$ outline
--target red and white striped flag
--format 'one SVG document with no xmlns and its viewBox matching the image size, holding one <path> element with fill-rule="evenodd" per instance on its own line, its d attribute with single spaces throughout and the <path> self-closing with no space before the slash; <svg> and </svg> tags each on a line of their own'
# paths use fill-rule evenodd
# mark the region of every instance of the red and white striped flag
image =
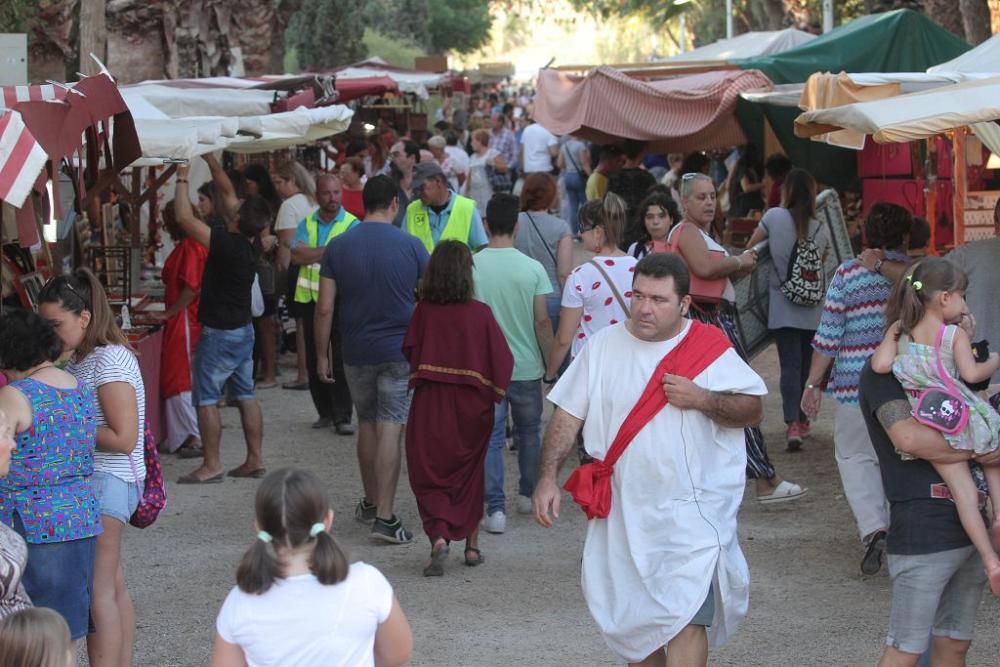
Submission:
<svg viewBox="0 0 1000 667">
<path fill-rule="evenodd" d="M 30 193 L 40 173 L 49 158 L 27 128 L 18 112 L 7 110 L 0 115 L 0 198 L 16 207 L 20 208 Z"/>
</svg>

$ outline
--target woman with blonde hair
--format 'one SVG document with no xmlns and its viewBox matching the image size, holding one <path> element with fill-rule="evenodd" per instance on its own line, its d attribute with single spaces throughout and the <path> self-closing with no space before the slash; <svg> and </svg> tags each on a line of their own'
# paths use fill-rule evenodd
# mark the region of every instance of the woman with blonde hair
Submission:
<svg viewBox="0 0 1000 667">
<path fill-rule="evenodd" d="M 471 143 L 473 152 L 470 157 L 468 177 L 463 185 L 463 194 L 474 200 L 481 215 L 485 218 L 487 204 L 494 192 L 489 173 L 490 169 L 504 174 L 507 170 L 507 166 L 503 158 L 496 150 L 489 147 L 490 134 L 488 130 L 478 129 L 471 133 Z"/>
<path fill-rule="evenodd" d="M 748 360 L 735 321 L 735 290 L 730 280 L 751 272 L 757 263 L 757 254 L 751 250 L 732 257 L 709 233 L 716 213 L 717 197 L 715 185 L 709 176 L 699 173 L 686 173 L 681 177 L 680 190 L 682 209 L 682 220 L 672 228 L 667 237 L 668 245 L 676 239 L 678 252 L 687 264 L 693 279 L 711 280 L 724 279 L 725 285 L 721 298 L 717 304 L 694 296 L 688 317 L 721 328 L 742 358 Z M 780 478 L 768 456 L 762 433 L 758 425 L 744 428 L 747 454 L 747 476 L 755 480 L 758 501 L 766 504 L 796 500 L 804 495 L 808 489 Z"/>
<path fill-rule="evenodd" d="M 315 183 L 306 168 L 296 161 L 289 161 L 279 166 L 273 177 L 275 187 L 283 201 L 278 211 L 274 227 L 278 240 L 278 250 L 277 257 L 279 274 L 283 271 L 287 276 L 287 289 L 285 302 L 289 312 L 296 319 L 296 337 L 297 373 L 296 381 L 282 384 L 285 389 L 308 390 L 308 372 L 306 367 L 304 327 L 302 318 L 295 305 L 294 294 L 297 283 L 299 267 L 291 264 L 291 248 L 299 223 L 317 208 L 315 193 Z"/>
<path fill-rule="evenodd" d="M 556 382 L 560 368 L 569 352 L 576 358 L 588 339 L 605 327 L 623 322 L 630 317 L 631 287 L 637 260 L 620 249 L 619 245 L 625 230 L 627 212 L 624 199 L 609 192 L 601 199 L 585 203 L 579 211 L 579 228 L 585 249 L 596 254 L 591 260 L 579 266 L 571 272 L 563 287 L 558 329 L 542 382 L 549 387 Z"/>
<path fill-rule="evenodd" d="M 91 608 L 95 631 L 88 636 L 89 663 L 94 667 L 132 665 L 135 631 L 135 611 L 126 586 L 121 554 L 123 531 L 139 502 L 146 473 L 144 454 L 145 390 L 137 359 L 124 333 L 118 325 L 103 287 L 97 277 L 87 269 L 79 268 L 72 275 L 58 276 L 49 281 L 39 294 L 39 313 L 54 325 L 66 351 L 73 353 L 65 370 L 97 394 L 96 411 L 97 429 L 93 484 L 103 531 L 97 539 Z"/>
</svg>

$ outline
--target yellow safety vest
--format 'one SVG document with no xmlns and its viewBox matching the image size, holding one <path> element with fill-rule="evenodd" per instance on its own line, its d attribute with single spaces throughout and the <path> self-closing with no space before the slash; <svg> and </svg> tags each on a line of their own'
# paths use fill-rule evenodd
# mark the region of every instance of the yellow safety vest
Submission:
<svg viewBox="0 0 1000 667">
<path fill-rule="evenodd" d="M 332 226 L 321 246 L 319 242 L 319 230 L 320 222 L 316 211 L 312 212 L 305 220 L 309 248 L 325 247 L 334 238 L 350 229 L 357 220 L 355 216 L 343 209 L 343 218 Z M 320 278 L 320 263 L 300 266 L 294 297 L 295 303 L 312 303 L 318 301 Z"/>
<path fill-rule="evenodd" d="M 474 200 L 455 194 L 455 200 L 453 204 L 447 221 L 438 241 L 455 240 L 468 244 L 475 206 Z M 406 231 L 421 240 L 429 253 L 433 251 L 435 245 L 432 234 L 430 223 L 429 214 L 425 205 L 420 199 L 416 199 L 407 206 L 405 223 Z"/>
</svg>

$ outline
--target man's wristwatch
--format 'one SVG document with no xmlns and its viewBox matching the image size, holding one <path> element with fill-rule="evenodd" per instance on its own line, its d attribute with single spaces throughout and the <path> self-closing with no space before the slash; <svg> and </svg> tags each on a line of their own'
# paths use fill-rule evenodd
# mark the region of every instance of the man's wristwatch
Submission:
<svg viewBox="0 0 1000 667">
<path fill-rule="evenodd" d="M 549 378 L 543 375 L 542 382 L 549 385 L 555 384 L 558 380 L 558 375 L 557 377 Z"/>
</svg>

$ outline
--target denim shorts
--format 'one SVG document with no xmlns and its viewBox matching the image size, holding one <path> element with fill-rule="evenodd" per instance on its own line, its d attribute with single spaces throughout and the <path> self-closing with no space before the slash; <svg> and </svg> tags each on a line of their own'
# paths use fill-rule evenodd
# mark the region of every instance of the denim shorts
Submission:
<svg viewBox="0 0 1000 667">
<path fill-rule="evenodd" d="M 109 473 L 95 471 L 92 476 L 94 493 L 99 505 L 99 511 L 102 516 L 107 516 L 127 524 L 138 505 L 140 496 L 139 484 L 135 482 L 127 482 Z"/>
<path fill-rule="evenodd" d="M 22 578 L 22 584 L 36 607 L 48 607 L 58 612 L 66 620 L 73 641 L 85 637 L 92 629 L 90 615 L 91 597 L 96 548 L 96 536 L 71 541 L 39 544 L 28 543 L 28 562 Z M 13 527 L 20 535 L 25 533 L 19 516 L 15 514 Z"/>
<path fill-rule="evenodd" d="M 359 422 L 405 424 L 408 417 L 411 395 L 408 385 L 410 368 L 408 362 L 391 362 L 382 364 L 353 366 L 345 364 L 344 369 L 353 402 L 357 411 Z"/>
<path fill-rule="evenodd" d="M 715 613 L 714 584 L 710 584 L 707 596 L 703 604 L 689 623 L 689 625 L 697 625 L 707 627 L 711 627 Z"/>
<path fill-rule="evenodd" d="M 192 402 L 195 407 L 214 406 L 223 397 L 223 388 L 229 380 L 233 399 L 240 401 L 254 399 L 253 361 L 254 339 L 254 329 L 252 323 L 230 331 L 203 326 L 195 350 L 192 372 Z"/>
<path fill-rule="evenodd" d="M 933 553 L 916 555 L 888 555 L 888 568 L 892 583 L 892 598 L 887 645 L 907 653 L 920 654 L 926 650 L 931 635 L 966 641 L 972 640 L 977 611 L 985 588 L 986 578 L 982 562 L 973 546 Z"/>
</svg>

